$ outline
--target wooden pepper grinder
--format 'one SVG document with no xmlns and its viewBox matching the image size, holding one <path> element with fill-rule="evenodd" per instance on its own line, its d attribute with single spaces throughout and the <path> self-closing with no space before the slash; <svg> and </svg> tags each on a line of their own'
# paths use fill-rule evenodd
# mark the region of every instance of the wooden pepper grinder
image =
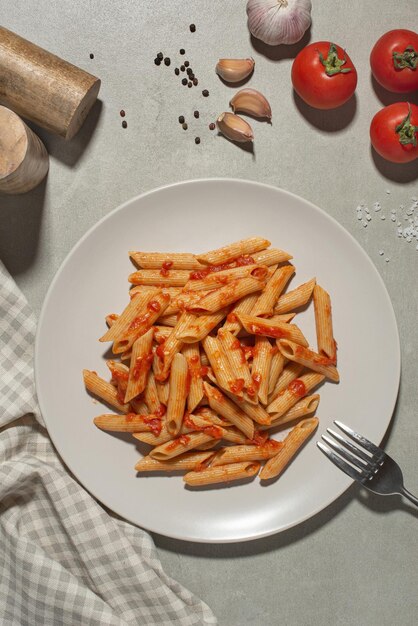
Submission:
<svg viewBox="0 0 418 626">
<path fill-rule="evenodd" d="M 20 117 L 6 107 L 0 106 L 0 191 L 10 194 L 24 193 L 36 187 L 47 174 L 49 166 L 49 157 L 44 145 L 37 135 L 26 125 Z"/>
<path fill-rule="evenodd" d="M 28 41 L 3 27 L 0 27 L 0 103 L 9 107 L 17 113 L 42 127 L 70 140 L 79 130 L 96 99 L 100 88 L 100 80 L 92 75 Z"/>
</svg>

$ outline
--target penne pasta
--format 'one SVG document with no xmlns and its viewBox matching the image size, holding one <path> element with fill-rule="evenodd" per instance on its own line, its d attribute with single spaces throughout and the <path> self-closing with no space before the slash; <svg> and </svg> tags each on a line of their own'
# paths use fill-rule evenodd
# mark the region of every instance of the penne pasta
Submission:
<svg viewBox="0 0 418 626">
<path fill-rule="evenodd" d="M 154 378 L 160 403 L 166 406 L 168 402 L 169 392 L 169 380 L 161 381 L 155 380 L 155 375 Z"/>
<path fill-rule="evenodd" d="M 254 421 L 260 424 L 271 424 L 271 419 L 265 408 L 260 404 L 254 404 L 249 402 L 244 399 L 240 399 L 224 389 L 226 395 L 249 417 Z"/>
<path fill-rule="evenodd" d="M 229 363 L 229 370 L 233 377 L 228 381 L 228 385 L 227 389 L 236 395 L 242 395 L 242 390 L 247 389 L 253 386 L 253 380 L 251 376 L 250 370 L 239 340 L 227 330 L 221 328 L 218 332 L 218 340 L 220 348 L 226 356 Z"/>
<path fill-rule="evenodd" d="M 177 435 L 180 430 L 183 418 L 188 391 L 189 375 L 187 360 L 181 353 L 177 353 L 174 358 L 171 367 L 169 393 L 166 416 L 166 423 L 168 432 L 172 435 Z"/>
<path fill-rule="evenodd" d="M 258 298 L 257 292 L 246 296 L 240 299 L 234 306 L 231 312 L 227 316 L 226 322 L 224 323 L 223 328 L 228 331 L 235 335 L 242 329 L 242 325 L 237 317 L 237 313 L 250 314 L 253 307 Z"/>
<path fill-rule="evenodd" d="M 224 395 L 217 388 L 213 387 L 207 383 L 204 383 L 204 389 L 209 401 L 210 407 L 230 422 L 246 435 L 248 439 L 252 439 L 254 435 L 254 423 L 243 411 Z"/>
<path fill-rule="evenodd" d="M 254 477 L 258 472 L 260 468 L 260 463 L 255 461 L 256 462 L 249 462 L 235 463 L 223 466 L 212 467 L 198 471 L 192 471 L 187 473 L 182 479 L 190 486 L 204 486 L 209 484 L 224 483 Z"/>
<path fill-rule="evenodd" d="M 263 445 L 245 445 L 229 446 L 218 451 L 211 462 L 211 467 L 220 466 L 232 463 L 251 461 L 265 460 L 277 455 L 280 450 L 283 446 L 283 443 L 275 440 L 267 440 Z"/>
<path fill-rule="evenodd" d="M 157 386 L 152 370 L 150 369 L 147 380 L 146 386 L 144 392 L 144 400 L 147 407 L 150 412 L 157 415 L 163 415 L 166 409 L 165 408 L 164 403 L 161 403 L 158 392 Z"/>
<path fill-rule="evenodd" d="M 337 368 L 332 363 L 332 359 L 321 355 L 309 349 L 287 340 L 279 340 L 279 348 L 285 358 L 298 363 L 305 367 L 324 375 L 326 377 L 334 382 L 339 382 L 339 374 Z"/>
<path fill-rule="evenodd" d="M 172 313 L 174 314 L 165 314 L 159 317 L 157 321 L 158 321 L 158 323 L 164 326 L 173 327 L 175 327 L 177 323 L 178 319 L 177 314 Z"/>
<path fill-rule="evenodd" d="M 120 401 L 117 388 L 115 386 L 98 376 L 96 372 L 84 369 L 83 374 L 84 383 L 86 388 L 89 392 L 102 400 L 107 404 L 113 407 L 123 413 L 129 413 L 129 405 Z"/>
<path fill-rule="evenodd" d="M 202 378 L 205 373 L 205 368 L 202 368 L 200 360 L 200 356 L 199 343 L 192 343 L 183 345 L 182 353 L 186 359 L 188 368 L 190 382 L 189 391 L 187 399 L 187 409 L 189 413 L 192 413 L 202 399 L 204 395 Z"/>
<path fill-rule="evenodd" d="M 192 450 L 215 439 L 221 439 L 222 435 L 222 428 L 212 426 L 209 434 L 205 432 L 192 432 L 189 434 L 181 435 L 175 439 L 160 445 L 150 451 L 150 456 L 155 459 L 161 461 L 179 456 L 179 455 Z"/>
<path fill-rule="evenodd" d="M 146 404 L 140 397 L 137 398 L 134 398 L 130 403 L 131 408 L 132 406 L 132 410 L 135 414 L 142 415 L 147 415 L 152 414 L 152 410 L 150 413 Z M 157 417 L 160 417 L 160 413 L 154 415 Z"/>
<path fill-rule="evenodd" d="M 292 265 L 285 265 L 284 267 L 278 268 L 270 278 L 267 283 L 255 304 L 251 312 L 251 316 L 266 317 L 272 317 L 274 306 L 290 278 L 295 273 L 295 267 Z"/>
<path fill-rule="evenodd" d="M 152 349 L 153 331 L 152 327 L 149 331 L 137 339 L 133 345 L 132 349 L 131 364 L 129 370 L 129 377 L 125 397 L 125 404 L 143 392 L 146 386 L 147 382 L 148 373 L 152 363 L 153 357 Z"/>
<path fill-rule="evenodd" d="M 312 389 L 320 384 L 324 380 L 325 376 L 318 373 L 311 372 L 301 376 L 301 377 L 293 380 L 284 391 L 283 391 L 274 399 L 272 403 L 267 406 L 267 412 L 275 414 L 276 419 L 285 413 L 303 397 L 307 395 Z"/>
<path fill-rule="evenodd" d="M 224 389 L 225 389 L 242 396 L 242 389 L 233 391 L 230 388 L 230 383 L 232 384 L 234 377 L 227 355 L 223 352 L 221 342 L 216 338 L 208 335 L 203 341 L 202 344 L 204 350 L 209 360 L 213 373 L 215 376 L 217 385 Z"/>
<path fill-rule="evenodd" d="M 232 281 L 226 285 L 210 292 L 204 296 L 197 302 L 190 305 L 186 305 L 186 310 L 199 313 L 214 313 L 235 302 L 241 298 L 251 293 L 261 290 L 264 286 L 264 281 L 253 277 L 247 277 L 238 279 Z"/>
<path fill-rule="evenodd" d="M 306 305 L 311 297 L 317 280 L 314 278 L 309 281 L 301 285 L 295 289 L 279 297 L 279 298 L 274 308 L 274 314 L 283 314 Z"/>
<path fill-rule="evenodd" d="M 160 344 L 156 350 L 153 366 L 155 379 L 158 381 L 163 381 L 168 377 L 171 364 L 176 353 L 180 352 L 183 346 L 183 341 L 177 338 L 177 334 L 189 324 L 191 316 L 189 313 L 185 312 L 180 316 L 176 325 L 164 342 Z"/>
<path fill-rule="evenodd" d="M 129 251 L 130 258 L 140 267 L 144 269 L 162 269 L 167 271 L 172 270 L 197 270 L 204 267 L 196 258 L 194 254 L 190 253 L 166 252 L 155 252 Z"/>
<path fill-rule="evenodd" d="M 159 461 L 149 456 L 144 457 L 137 462 L 134 469 L 139 472 L 152 472 L 156 471 L 161 472 L 184 471 L 190 471 L 200 466 L 201 467 L 207 462 L 209 462 L 214 453 L 209 451 L 210 452 L 190 452 L 165 461 Z"/>
<path fill-rule="evenodd" d="M 282 354 L 278 348 L 276 339 L 276 345 L 272 349 L 272 358 L 269 375 L 268 391 L 268 395 L 272 394 L 274 390 L 278 380 L 283 371 L 286 361 L 285 357 Z"/>
<path fill-rule="evenodd" d="M 173 440 L 173 436 L 167 429 L 167 425 L 165 420 L 162 420 L 161 430 L 159 433 L 149 432 L 143 432 L 133 433 L 133 437 L 143 442 L 153 446 L 156 446 L 167 442 Z M 212 422 L 200 416 L 194 415 L 186 415 L 182 423 L 179 434 L 182 435 L 188 434 L 192 432 L 204 432 L 206 428 L 213 426 Z"/>
<path fill-rule="evenodd" d="M 244 256 L 249 256 L 262 250 L 270 246 L 270 242 L 264 238 L 258 237 L 251 237 L 233 243 L 228 245 L 208 252 L 204 254 L 196 255 L 197 260 L 204 265 L 210 265 L 214 266 L 227 263 Z"/>
<path fill-rule="evenodd" d="M 143 293 L 139 293 L 133 297 L 122 313 L 122 314 L 118 316 L 114 322 L 106 332 L 99 340 L 101 342 L 114 341 L 132 322 L 135 318 L 147 312 L 147 305 L 159 291 L 157 288 Z"/>
<path fill-rule="evenodd" d="M 289 339 L 304 346 L 308 346 L 308 343 L 297 325 L 279 321 L 272 321 L 268 319 L 237 313 L 237 316 L 247 332 L 251 334 L 260 335 L 275 338 L 284 338 Z"/>
<path fill-rule="evenodd" d="M 315 285 L 313 292 L 314 307 L 318 350 L 319 353 L 324 355 L 331 359 L 332 363 L 336 365 L 336 354 L 337 346 L 333 334 L 331 301 L 328 293 L 319 285 Z"/>
<path fill-rule="evenodd" d="M 269 459 L 261 470 L 260 475 L 260 480 L 267 480 L 279 476 L 283 471 L 307 439 L 316 429 L 319 422 L 318 418 L 314 417 L 304 419 L 295 426 L 287 436 L 283 442 L 283 446 L 276 456 Z"/>
<path fill-rule="evenodd" d="M 129 413 L 125 415 L 103 414 L 93 419 L 94 423 L 99 429 L 115 432 L 127 432 L 131 433 L 144 431 L 143 432 L 149 431 L 158 433 L 161 428 L 161 418 L 154 415 L 140 415 Z"/>
<path fill-rule="evenodd" d="M 275 248 L 268 248 L 256 253 L 251 255 L 255 263 L 262 264 L 269 266 L 279 264 L 288 261 L 294 257 L 292 255 L 282 250 Z"/>
<path fill-rule="evenodd" d="M 106 314 L 105 321 L 109 328 L 114 324 L 119 317 L 120 316 L 114 313 L 112 313 L 107 315 Z"/>
<path fill-rule="evenodd" d="M 291 362 L 284 368 L 277 381 L 275 387 L 273 391 L 269 396 L 269 404 L 283 391 L 287 388 L 290 383 L 300 375 L 303 370 L 303 366 L 297 363 Z"/>
<path fill-rule="evenodd" d="M 270 426 L 261 426 L 259 430 L 264 430 L 267 428 L 274 428 L 303 417 L 305 417 L 315 412 L 319 404 L 320 397 L 319 394 L 314 394 L 303 398 L 292 407 L 283 415 L 277 418 L 276 419 L 273 413 Z"/>
<path fill-rule="evenodd" d="M 189 313 L 186 321 L 184 325 L 176 330 L 176 337 L 185 343 L 194 343 L 202 340 L 220 323 L 227 313 L 227 309 L 222 309 L 218 312 L 206 315 L 193 315 Z"/>
<path fill-rule="evenodd" d="M 177 287 L 184 286 L 187 282 L 189 280 L 190 272 L 186 270 L 151 270 L 145 269 L 133 273 L 129 275 L 128 280 L 132 285 L 161 286 L 168 286 Z"/>
<path fill-rule="evenodd" d="M 195 272 L 191 274 L 191 278 L 184 288 L 187 291 L 207 291 L 216 289 L 237 279 L 251 276 L 260 280 L 266 279 L 269 273 L 269 268 L 265 265 L 252 264 L 248 265 L 244 265 L 219 271 L 210 271 L 210 267 L 206 270 L 207 274 L 204 272 Z"/>
<path fill-rule="evenodd" d="M 254 394 L 250 395 L 258 395 L 259 401 L 264 405 L 266 405 L 268 401 L 268 395 L 269 375 L 273 354 L 273 349 L 268 338 L 264 337 L 256 336 L 255 340 L 254 357 L 252 366 L 251 375 L 253 382 L 253 388 Z"/>
</svg>

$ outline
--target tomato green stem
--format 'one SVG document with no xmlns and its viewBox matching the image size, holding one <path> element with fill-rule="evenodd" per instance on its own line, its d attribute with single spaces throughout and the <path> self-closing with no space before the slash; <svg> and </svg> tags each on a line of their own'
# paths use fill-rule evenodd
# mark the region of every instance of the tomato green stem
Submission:
<svg viewBox="0 0 418 626">
<path fill-rule="evenodd" d="M 392 56 L 393 62 L 395 69 L 401 70 L 407 68 L 413 71 L 417 70 L 418 60 L 418 52 L 414 50 L 413 46 L 407 46 L 403 53 L 393 51 Z"/>
<path fill-rule="evenodd" d="M 351 68 L 341 68 L 346 63 L 346 59 L 345 54 L 343 59 L 339 59 L 335 44 L 331 43 L 329 48 L 328 55 L 325 60 L 323 56 L 319 51 L 319 57 L 322 64 L 325 68 L 325 71 L 328 76 L 333 76 L 340 73 L 347 73 L 352 71 Z"/>
<path fill-rule="evenodd" d="M 395 128 L 395 132 L 399 135 L 399 142 L 403 145 L 413 145 L 415 148 L 417 145 L 417 140 L 416 133 L 418 133 L 418 126 L 414 126 L 411 122 L 411 108 L 408 102 L 408 114 L 400 124 Z"/>
</svg>

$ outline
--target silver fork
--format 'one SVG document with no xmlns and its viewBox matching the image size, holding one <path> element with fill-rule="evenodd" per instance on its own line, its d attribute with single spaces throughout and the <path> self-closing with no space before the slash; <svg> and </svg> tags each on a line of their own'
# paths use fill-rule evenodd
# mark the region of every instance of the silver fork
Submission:
<svg viewBox="0 0 418 626">
<path fill-rule="evenodd" d="M 355 441 L 357 446 L 327 427 L 328 433 L 332 438 L 322 434 L 322 439 L 326 442 L 327 446 L 321 442 L 317 442 L 317 446 L 334 464 L 349 476 L 371 491 L 381 495 L 401 494 L 418 507 L 418 498 L 413 495 L 404 487 L 402 471 L 396 462 L 380 448 L 361 435 L 339 421 L 335 419 L 334 424 L 344 432 L 351 440 Z"/>
</svg>

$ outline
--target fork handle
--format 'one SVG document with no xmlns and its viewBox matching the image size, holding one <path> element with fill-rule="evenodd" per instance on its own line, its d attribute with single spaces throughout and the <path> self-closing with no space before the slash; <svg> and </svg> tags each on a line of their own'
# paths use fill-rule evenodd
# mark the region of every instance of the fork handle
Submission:
<svg viewBox="0 0 418 626">
<path fill-rule="evenodd" d="M 402 495 L 418 507 L 418 498 L 416 497 L 412 494 L 404 487 L 402 487 L 401 491 Z"/>
</svg>

